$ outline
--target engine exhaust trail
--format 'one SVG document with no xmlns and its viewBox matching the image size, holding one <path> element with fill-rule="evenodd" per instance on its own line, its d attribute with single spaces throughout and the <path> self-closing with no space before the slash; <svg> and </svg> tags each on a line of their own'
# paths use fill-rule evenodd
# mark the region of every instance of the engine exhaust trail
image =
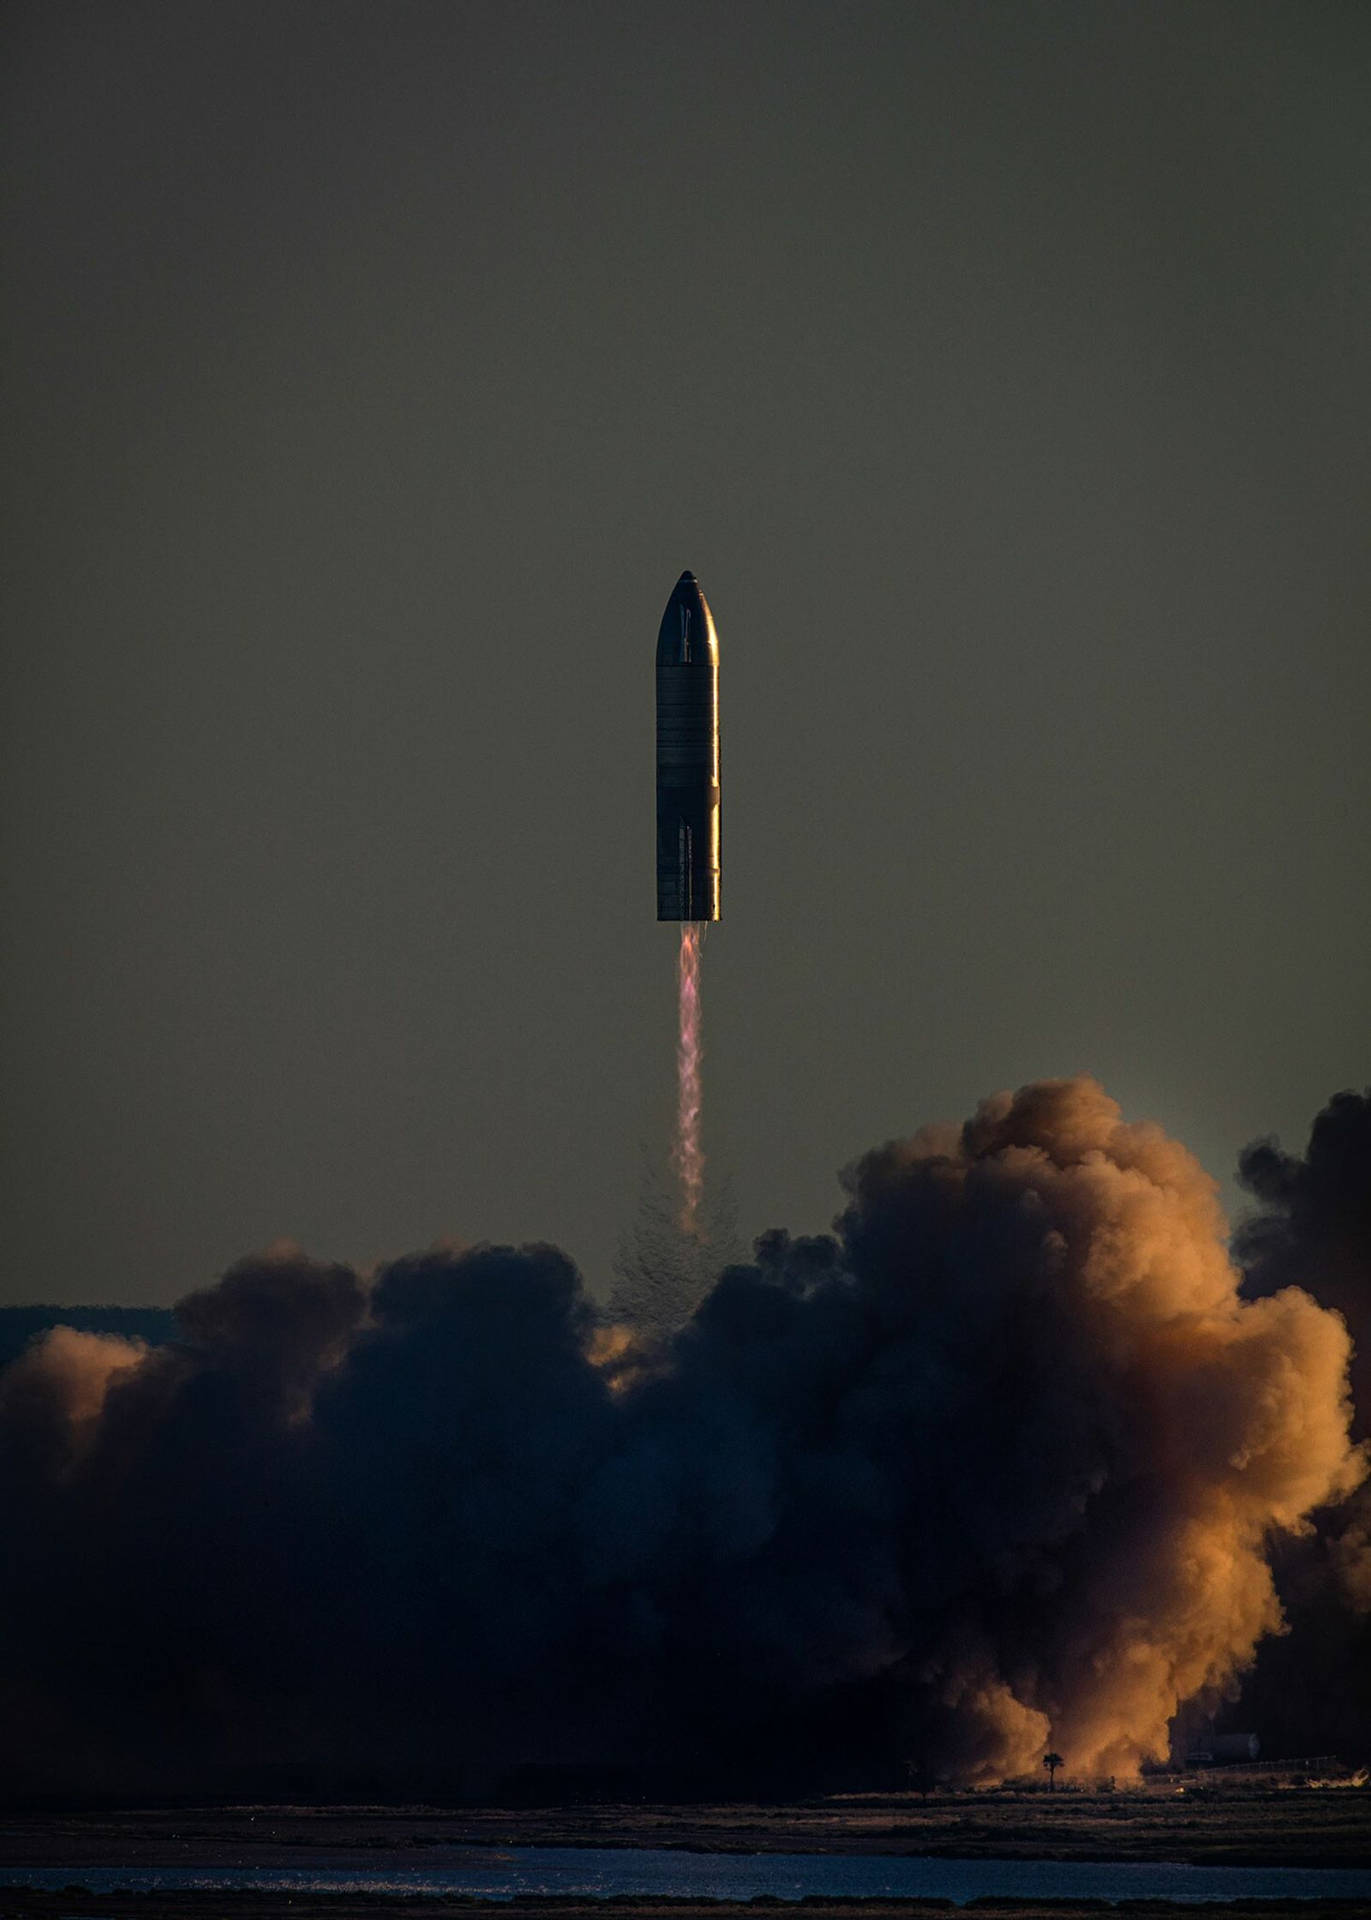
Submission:
<svg viewBox="0 0 1371 1920">
<path fill-rule="evenodd" d="M 672 1155 L 681 1186 L 681 1204 L 678 1219 L 682 1232 L 693 1238 L 699 1237 L 699 1218 L 703 1187 L 704 1161 L 700 1140 L 702 1096 L 701 961 L 708 922 L 682 922 L 678 960 L 678 1092 L 676 1137 Z"/>
</svg>

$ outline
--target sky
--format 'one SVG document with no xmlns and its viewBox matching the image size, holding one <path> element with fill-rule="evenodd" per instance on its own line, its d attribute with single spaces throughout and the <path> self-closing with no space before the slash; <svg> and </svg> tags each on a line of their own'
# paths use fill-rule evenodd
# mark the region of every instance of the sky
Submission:
<svg viewBox="0 0 1371 1920">
<path fill-rule="evenodd" d="M 360 1263 L 441 1241 L 556 1241 L 600 1294 L 669 1144 L 676 932 L 654 921 L 653 650 L 663 604 L 684 567 L 700 575 L 721 636 L 725 915 L 704 956 L 705 1153 L 737 1234 L 825 1228 L 843 1200 L 836 1172 L 872 1146 L 1039 1076 L 1095 1073 L 1131 1119 L 1156 1118 L 1224 1182 L 1254 1134 L 1298 1145 L 1330 1092 L 1371 1079 L 1366 852 L 1371 362 L 1371 16 L 1359 5 L 603 4 L 42 4 L 10 6 L 4 29 L 4 299 L 3 1110 L 3 1301 L 167 1303 L 278 1236 Z"/>
</svg>

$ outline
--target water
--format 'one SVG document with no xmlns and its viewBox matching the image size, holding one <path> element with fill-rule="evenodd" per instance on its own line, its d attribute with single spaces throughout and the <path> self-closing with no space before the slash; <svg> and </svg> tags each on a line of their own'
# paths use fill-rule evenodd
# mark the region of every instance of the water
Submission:
<svg viewBox="0 0 1371 1920">
<path fill-rule="evenodd" d="M 1371 1899 L 1371 1869 L 1199 1866 L 1178 1863 L 936 1859 L 871 1855 L 707 1854 L 661 1849 L 522 1848 L 498 1849 L 453 1848 L 447 1864 L 359 1866 L 319 1857 L 311 1867 L 151 1868 L 88 1867 L 0 1869 L 0 1886 L 26 1885 L 53 1891 L 77 1884 L 94 1893 L 234 1889 L 309 1893 L 464 1894 L 500 1900 L 532 1895 L 624 1896 L 641 1895 L 747 1900 L 759 1894 L 792 1901 L 810 1895 L 834 1897 L 941 1898 L 964 1903 L 982 1896 L 1118 1899 L 1156 1898 L 1188 1903 L 1256 1898 L 1289 1901 L 1320 1898 Z"/>
</svg>

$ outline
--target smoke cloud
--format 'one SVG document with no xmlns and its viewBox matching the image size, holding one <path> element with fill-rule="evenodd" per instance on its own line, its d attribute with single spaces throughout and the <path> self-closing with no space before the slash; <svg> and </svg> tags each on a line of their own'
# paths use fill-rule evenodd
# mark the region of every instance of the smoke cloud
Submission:
<svg viewBox="0 0 1371 1920">
<path fill-rule="evenodd" d="M 0 1580 L 5 1707 L 29 1736 L 4 1754 L 9 1790 L 476 1794 L 541 1769 L 628 1769 L 678 1790 L 760 1791 L 899 1778 L 908 1764 L 971 1783 L 1034 1771 L 1051 1745 L 1077 1773 L 1124 1773 L 1166 1751 L 1169 1723 L 1184 1701 L 1219 1702 L 1280 1622 L 1267 1545 L 1355 1487 L 1363 1465 L 1348 1436 L 1345 1323 L 1271 1267 L 1272 1289 L 1242 1299 L 1212 1181 L 1182 1147 L 1151 1125 L 1129 1125 L 1093 1081 L 1044 1082 L 987 1101 L 965 1125 L 932 1128 L 864 1155 L 843 1176 L 845 1203 L 831 1236 L 764 1235 L 669 1335 L 606 1324 L 565 1255 L 548 1246 L 431 1251 L 392 1263 L 370 1282 L 282 1245 L 181 1303 L 179 1340 L 155 1349 L 56 1330 L 0 1375 L 0 1523 L 17 1548 Z"/>
<path fill-rule="evenodd" d="M 1352 1367 L 1357 1437 L 1371 1437 L 1371 1091 L 1360 1094 L 1347 1090 L 1336 1095 L 1314 1121 L 1305 1156 L 1287 1155 L 1273 1138 L 1259 1139 L 1242 1152 L 1238 1171 L 1243 1184 L 1261 1204 L 1259 1211 L 1240 1224 L 1234 1238 L 1235 1252 L 1244 1270 L 1243 1292 L 1252 1297 L 1269 1295 L 1290 1284 L 1304 1287 L 1342 1314 L 1355 1339 Z"/>
<path fill-rule="evenodd" d="M 1296 1285 L 1342 1316 L 1352 1339 L 1353 1437 L 1364 1444 L 1371 1439 L 1371 1095 L 1339 1092 L 1316 1118 L 1304 1156 L 1288 1155 L 1273 1138 L 1255 1142 L 1240 1156 L 1240 1178 L 1261 1206 L 1234 1234 L 1234 1253 L 1244 1269 L 1243 1295 L 1260 1300 Z M 1241 1711 L 1262 1723 L 1285 1748 L 1310 1753 L 1367 1751 L 1371 1716 L 1371 1486 L 1363 1484 L 1350 1498 L 1316 1512 L 1311 1530 L 1280 1547 L 1273 1564 L 1289 1632 L 1262 1648 L 1255 1674 L 1245 1687 Z"/>
</svg>

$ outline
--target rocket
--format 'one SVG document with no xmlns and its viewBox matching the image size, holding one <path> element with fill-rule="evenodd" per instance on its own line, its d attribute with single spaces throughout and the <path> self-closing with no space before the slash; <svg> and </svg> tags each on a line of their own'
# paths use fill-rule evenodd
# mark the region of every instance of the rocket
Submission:
<svg viewBox="0 0 1371 1920">
<path fill-rule="evenodd" d="M 669 598 L 659 631 L 656 658 L 657 776 L 657 920 L 706 922 L 720 919 L 721 815 L 717 636 L 710 608 L 693 573 L 684 571 Z"/>
</svg>

